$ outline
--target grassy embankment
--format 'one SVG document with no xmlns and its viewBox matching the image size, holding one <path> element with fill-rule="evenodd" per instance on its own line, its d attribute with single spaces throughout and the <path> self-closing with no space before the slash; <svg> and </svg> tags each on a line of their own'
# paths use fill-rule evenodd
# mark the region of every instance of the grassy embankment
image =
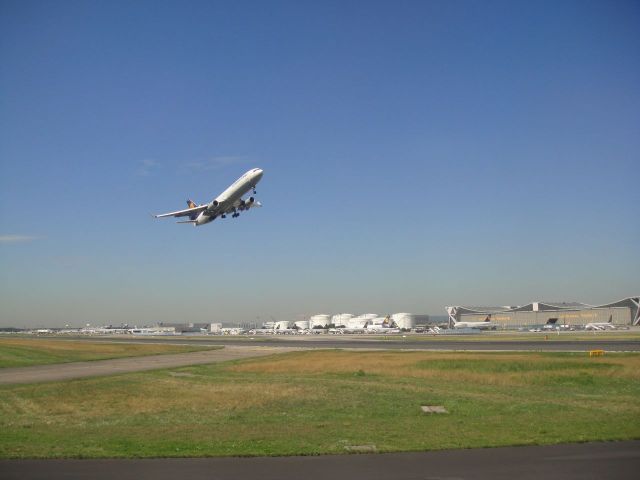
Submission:
<svg viewBox="0 0 640 480">
<path fill-rule="evenodd" d="M 375 445 L 376 451 L 401 451 L 640 438 L 640 354 L 614 354 L 592 359 L 585 354 L 525 353 L 369 352 L 316 351 L 292 353 L 259 359 L 55 383 L 0 387 L 0 457 L 125 457 L 318 454 L 346 452 L 345 447 L 356 445 Z M 445 405 L 449 414 L 427 416 L 420 412 L 420 405 Z"/>
<path fill-rule="evenodd" d="M 0 368 L 62 363 L 93 360 L 101 360 L 125 357 L 131 357 L 162 354 L 184 353 L 215 348 L 195 345 L 184 346 L 180 345 L 144 344 L 124 344 L 100 342 L 41 339 L 42 338 L 0 338 Z"/>
</svg>

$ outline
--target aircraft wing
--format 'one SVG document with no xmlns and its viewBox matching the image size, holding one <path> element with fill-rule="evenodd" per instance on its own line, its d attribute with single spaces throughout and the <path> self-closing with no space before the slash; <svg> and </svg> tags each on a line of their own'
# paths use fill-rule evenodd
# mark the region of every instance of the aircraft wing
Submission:
<svg viewBox="0 0 640 480">
<path fill-rule="evenodd" d="M 200 206 L 186 209 L 162 214 L 154 215 L 155 218 L 170 217 L 181 217 L 186 216 L 197 215 L 203 211 L 207 209 L 207 205 L 202 205 Z"/>
</svg>

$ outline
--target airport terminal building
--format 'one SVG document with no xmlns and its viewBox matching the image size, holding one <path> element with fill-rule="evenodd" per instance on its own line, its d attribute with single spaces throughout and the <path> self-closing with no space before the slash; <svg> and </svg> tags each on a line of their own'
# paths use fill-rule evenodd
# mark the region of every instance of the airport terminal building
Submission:
<svg viewBox="0 0 640 480">
<path fill-rule="evenodd" d="M 624 298 L 614 303 L 596 306 L 580 303 L 555 303 L 533 302 L 523 306 L 507 307 L 478 307 L 450 306 L 446 307 L 449 318 L 449 326 L 452 327 L 455 322 L 481 322 L 489 318 L 491 322 L 498 329 L 508 329 L 529 328 L 552 323 L 571 327 L 582 328 L 589 324 L 610 322 L 616 327 L 640 325 L 640 296 Z"/>
</svg>

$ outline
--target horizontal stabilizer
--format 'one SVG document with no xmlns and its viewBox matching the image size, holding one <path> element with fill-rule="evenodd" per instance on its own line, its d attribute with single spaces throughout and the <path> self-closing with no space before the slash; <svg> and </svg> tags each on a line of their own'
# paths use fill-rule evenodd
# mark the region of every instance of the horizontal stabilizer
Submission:
<svg viewBox="0 0 640 480">
<path fill-rule="evenodd" d="M 188 220 L 186 221 L 177 221 L 176 223 L 190 224 L 194 224 L 197 222 L 194 220 Z"/>
</svg>

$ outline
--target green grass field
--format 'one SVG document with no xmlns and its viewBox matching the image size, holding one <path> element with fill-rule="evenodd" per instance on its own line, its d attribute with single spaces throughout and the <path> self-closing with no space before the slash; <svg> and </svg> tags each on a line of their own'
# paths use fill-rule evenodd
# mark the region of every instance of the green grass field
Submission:
<svg viewBox="0 0 640 480">
<path fill-rule="evenodd" d="M 0 368 L 62 363 L 93 360 L 102 360 L 115 358 L 177 353 L 183 353 L 214 348 L 195 345 L 182 346 L 178 345 L 143 344 L 120 344 L 114 343 L 34 338 L 0 338 Z"/>
<path fill-rule="evenodd" d="M 55 383 L 0 387 L 0 458 L 45 457 L 157 457 L 233 455 L 280 455 L 345 453 L 351 445 L 374 445 L 379 452 L 540 444 L 582 441 L 640 439 L 640 354 L 613 354 L 591 359 L 585 354 L 529 353 L 381 352 L 311 351 L 234 362 Z M 420 405 L 444 405 L 450 413 L 441 415 L 426 415 L 420 412 Z"/>
</svg>

